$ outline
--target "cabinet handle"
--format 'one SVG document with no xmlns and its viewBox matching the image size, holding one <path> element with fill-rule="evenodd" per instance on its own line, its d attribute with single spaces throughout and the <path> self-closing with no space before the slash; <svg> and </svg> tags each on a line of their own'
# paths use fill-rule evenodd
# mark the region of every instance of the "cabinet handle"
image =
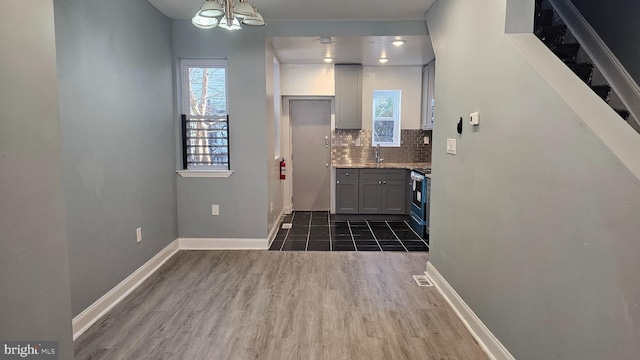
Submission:
<svg viewBox="0 0 640 360">
<path fill-rule="evenodd" d="M 336 181 L 337 184 L 340 184 L 340 181 Z"/>
<path fill-rule="evenodd" d="M 345 176 L 349 176 L 349 173 L 347 172 L 346 171 Z"/>
<path fill-rule="evenodd" d="M 379 181 L 378 184 L 381 185 L 382 183 L 383 182 Z"/>
<path fill-rule="evenodd" d="M 383 184 L 386 184 L 386 181 L 383 181 Z"/>
</svg>

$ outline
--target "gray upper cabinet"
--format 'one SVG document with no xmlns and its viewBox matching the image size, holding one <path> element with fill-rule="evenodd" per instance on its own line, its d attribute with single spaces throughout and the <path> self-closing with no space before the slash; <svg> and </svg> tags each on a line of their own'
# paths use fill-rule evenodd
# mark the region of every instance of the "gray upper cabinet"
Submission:
<svg viewBox="0 0 640 360">
<path fill-rule="evenodd" d="M 362 128 L 362 65 L 335 65 L 334 72 L 335 78 L 336 111 L 335 118 L 335 125 L 336 129 L 356 129 L 358 130 Z"/>
<path fill-rule="evenodd" d="M 434 121 L 435 97 L 435 61 L 423 67 L 422 80 L 422 104 L 421 125 L 421 129 L 426 130 L 433 129 Z"/>
</svg>

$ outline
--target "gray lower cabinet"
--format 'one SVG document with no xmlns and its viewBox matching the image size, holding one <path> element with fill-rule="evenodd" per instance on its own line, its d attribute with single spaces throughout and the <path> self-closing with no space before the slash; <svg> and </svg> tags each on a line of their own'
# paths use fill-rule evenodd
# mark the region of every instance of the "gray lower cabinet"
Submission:
<svg viewBox="0 0 640 360">
<path fill-rule="evenodd" d="M 337 180 L 336 187 L 336 213 L 349 214 L 357 214 L 359 210 L 359 206 L 358 197 L 359 193 L 358 188 L 359 184 L 357 180 Z"/>
<path fill-rule="evenodd" d="M 359 213 L 364 214 L 381 214 L 383 207 L 382 200 L 384 191 L 381 180 L 361 180 L 359 188 Z"/>
<path fill-rule="evenodd" d="M 351 214 L 355 213 L 364 214 L 407 214 L 407 198 L 406 170 L 402 169 L 336 169 L 336 213 Z"/>
<path fill-rule="evenodd" d="M 383 214 L 406 214 L 406 207 L 405 180 L 389 180 L 387 181 L 383 181 L 382 210 Z"/>
<path fill-rule="evenodd" d="M 349 214 L 357 214 L 359 211 L 359 169 L 336 169 L 336 213 Z"/>
</svg>

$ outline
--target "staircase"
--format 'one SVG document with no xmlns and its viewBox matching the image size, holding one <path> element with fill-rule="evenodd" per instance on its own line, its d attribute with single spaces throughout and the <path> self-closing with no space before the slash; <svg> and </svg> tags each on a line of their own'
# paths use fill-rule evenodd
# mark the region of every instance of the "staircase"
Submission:
<svg viewBox="0 0 640 360">
<path fill-rule="evenodd" d="M 601 98 L 611 106 L 625 121 L 629 119 L 630 113 L 617 101 L 612 101 L 612 95 L 616 96 L 609 85 L 599 72 L 570 32 L 567 27 L 548 1 L 549 0 L 535 0 L 535 9 L 534 32 L 537 37 L 583 81 Z"/>
</svg>

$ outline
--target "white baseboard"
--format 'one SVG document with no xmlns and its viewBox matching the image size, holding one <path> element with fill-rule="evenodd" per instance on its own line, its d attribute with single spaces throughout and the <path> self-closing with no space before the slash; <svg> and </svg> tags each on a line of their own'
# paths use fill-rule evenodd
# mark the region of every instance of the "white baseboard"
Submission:
<svg viewBox="0 0 640 360">
<path fill-rule="evenodd" d="M 278 231 L 280 228 L 280 223 L 285 213 L 284 207 L 279 214 L 276 222 L 272 228 L 267 238 L 267 243 L 269 248 L 270 247 L 274 240 Z"/>
<path fill-rule="evenodd" d="M 178 241 L 173 241 L 152 258 L 131 274 L 112 289 L 75 317 L 72 319 L 73 340 L 75 340 L 104 315 L 119 303 L 134 290 L 179 250 Z"/>
<path fill-rule="evenodd" d="M 267 250 L 279 227 L 275 225 L 267 239 L 242 239 L 232 238 L 228 239 L 216 238 L 180 238 L 176 239 L 112 289 L 75 317 L 72 321 L 73 337 L 74 341 L 97 321 L 125 298 L 168 260 L 180 250 Z"/>
<path fill-rule="evenodd" d="M 180 249 L 183 250 L 264 250 L 268 249 L 269 245 L 268 239 L 253 239 L 231 238 L 179 238 L 178 240 Z"/>
<path fill-rule="evenodd" d="M 482 322 L 473 311 L 457 293 L 431 263 L 427 261 L 427 270 L 425 273 L 443 297 L 444 297 L 490 359 L 495 360 L 516 360 L 501 343 Z"/>
</svg>

